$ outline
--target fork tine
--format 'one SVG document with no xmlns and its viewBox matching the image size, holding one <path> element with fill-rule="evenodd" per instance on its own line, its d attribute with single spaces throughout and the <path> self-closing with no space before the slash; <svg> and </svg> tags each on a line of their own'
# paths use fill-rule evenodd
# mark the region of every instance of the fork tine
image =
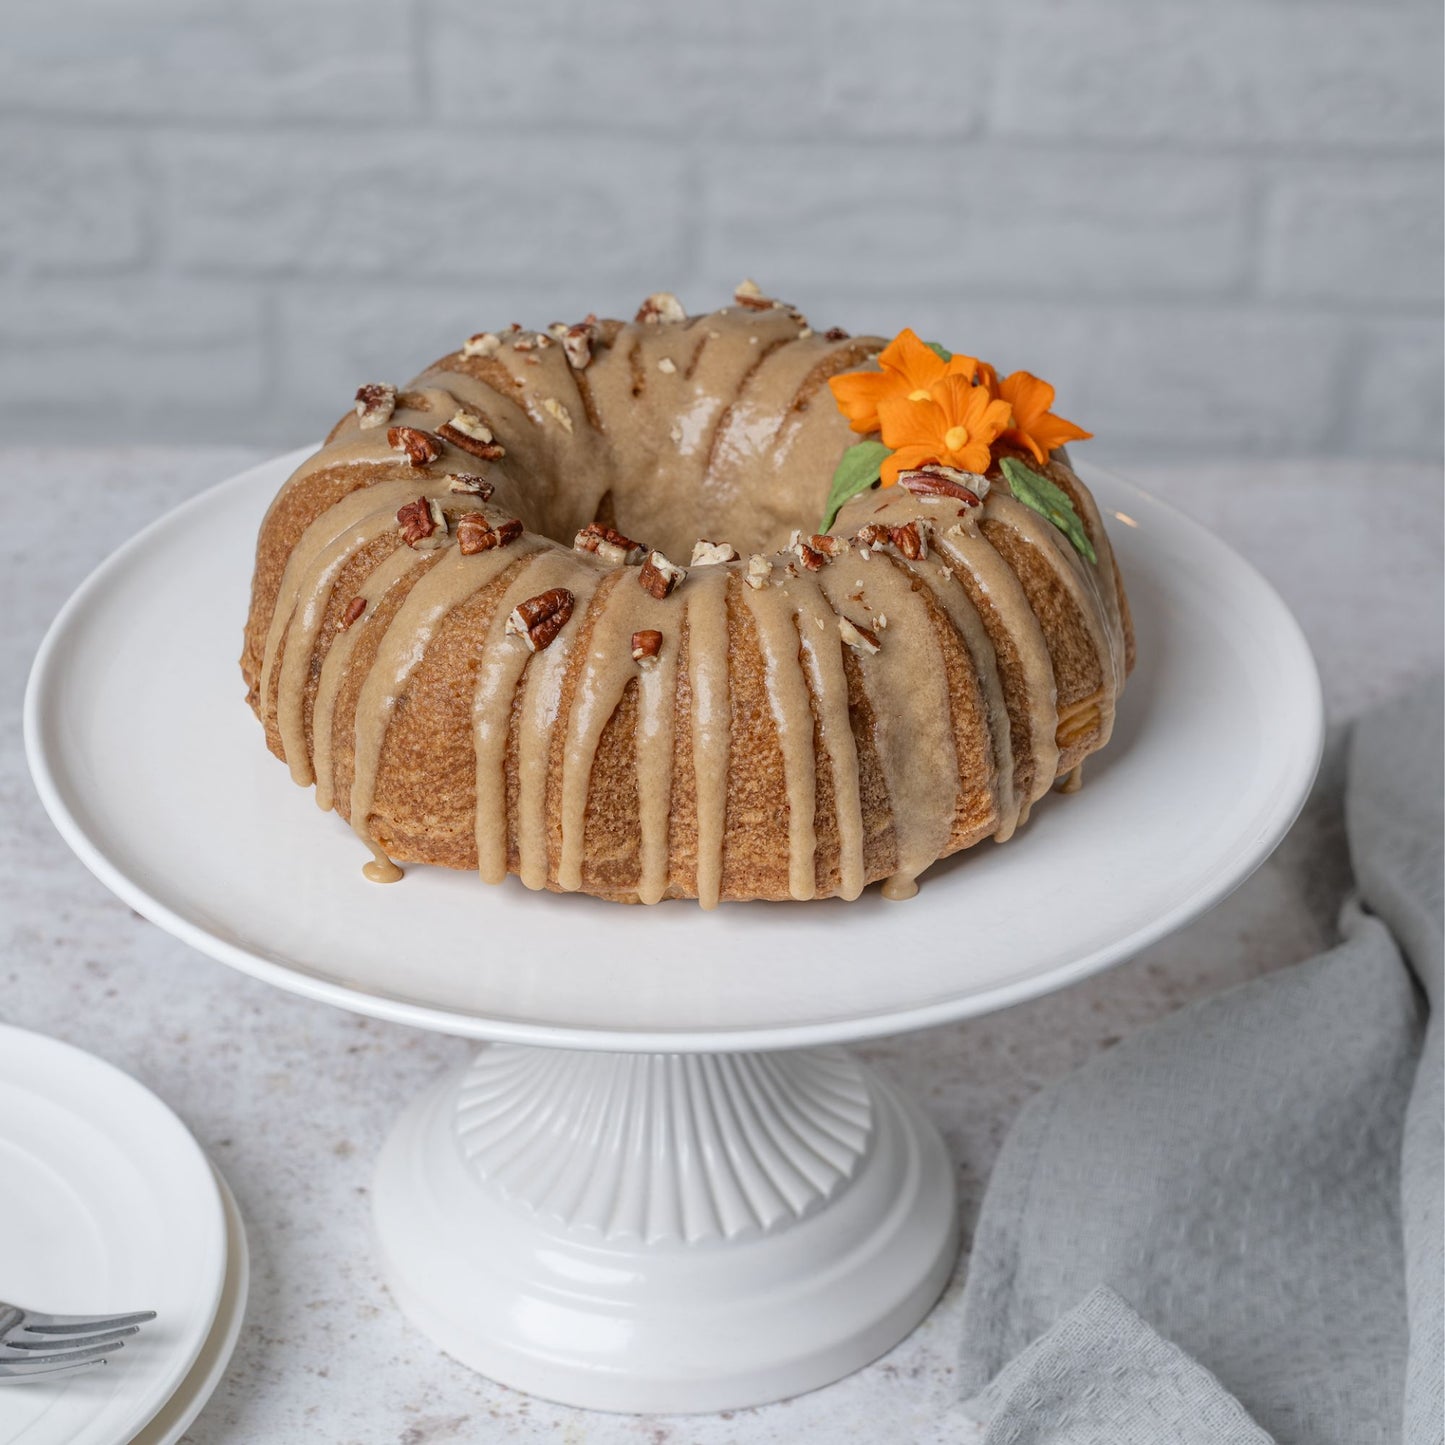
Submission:
<svg viewBox="0 0 1445 1445">
<path fill-rule="evenodd" d="M 125 1326 L 143 1324 L 156 1318 L 154 1310 L 115 1315 L 72 1316 L 60 1315 L 49 1315 L 31 1311 L 25 1315 L 23 1328 L 29 1332 L 60 1335 L 89 1333 L 96 1330 L 119 1328 Z"/>
<path fill-rule="evenodd" d="M 108 1361 L 103 1357 L 60 1364 L 41 1364 L 34 1361 L 24 1361 L 0 1365 L 0 1380 L 8 1378 L 30 1378 L 74 1371 L 94 1366 L 104 1366 Z"/>
<path fill-rule="evenodd" d="M 0 1365 L 23 1367 L 30 1364 L 43 1365 L 81 1362 L 101 1357 L 124 1348 L 124 1340 L 57 1351 L 48 1354 L 11 1356 L 0 1351 Z"/>
<path fill-rule="evenodd" d="M 84 1336 L 44 1337 L 34 1340 L 12 1338 L 0 1343 L 0 1350 L 15 1349 L 28 1351 L 49 1350 L 54 1351 L 104 1343 L 134 1335 L 139 1332 L 139 1326 L 131 1326 L 117 1329 Z"/>
</svg>

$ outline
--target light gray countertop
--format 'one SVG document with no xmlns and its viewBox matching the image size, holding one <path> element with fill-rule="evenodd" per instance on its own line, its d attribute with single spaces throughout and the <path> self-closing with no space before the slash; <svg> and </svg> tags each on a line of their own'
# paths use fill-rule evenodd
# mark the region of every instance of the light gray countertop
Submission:
<svg viewBox="0 0 1445 1445">
<path fill-rule="evenodd" d="M 470 1051 L 468 1043 L 361 1018 L 283 993 L 210 961 L 148 924 L 105 891 L 68 852 L 38 805 L 24 765 L 18 716 L 26 671 L 42 632 L 75 584 L 114 547 L 154 516 L 259 457 L 222 449 L 36 450 L 0 450 L 4 562 L 0 594 L 9 625 L 0 639 L 0 790 L 5 888 L 0 900 L 0 1018 L 89 1048 L 135 1075 L 176 1109 L 230 1180 L 247 1223 L 254 1270 L 247 1324 L 226 1380 L 186 1438 L 198 1442 L 447 1442 L 451 1441 L 688 1442 L 908 1441 L 925 1434 L 953 1401 L 958 1301 L 967 1255 L 938 1308 L 911 1338 L 854 1378 L 790 1402 L 724 1416 L 668 1419 L 587 1414 L 530 1400 L 455 1365 L 403 1321 L 379 1283 L 370 1252 L 367 1193 L 374 1157 L 402 1102 Z M 1269 577 L 1299 616 L 1320 661 L 1333 734 L 1320 784 L 1292 835 L 1248 883 L 1203 918 L 1127 963 L 1063 992 L 989 1017 L 863 1046 L 859 1051 L 917 1095 L 942 1129 L 957 1165 L 967 1239 L 992 1161 L 1012 1117 L 1032 1093 L 1122 1035 L 1194 999 L 1302 958 L 1333 941 L 1333 916 L 1347 877 L 1339 815 L 1339 726 L 1420 674 L 1440 668 L 1442 483 L 1438 468 L 1354 463 L 1134 466 L 1132 476 L 1221 533 Z"/>
</svg>

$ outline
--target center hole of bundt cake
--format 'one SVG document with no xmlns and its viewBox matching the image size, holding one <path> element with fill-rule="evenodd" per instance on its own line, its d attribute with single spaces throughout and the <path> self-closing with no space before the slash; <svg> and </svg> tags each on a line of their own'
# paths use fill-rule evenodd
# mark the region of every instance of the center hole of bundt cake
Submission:
<svg viewBox="0 0 1445 1445">
<path fill-rule="evenodd" d="M 685 564 L 699 539 L 731 544 L 742 555 L 783 551 L 794 529 L 816 530 L 836 457 L 826 467 L 801 465 L 781 468 L 761 462 L 745 468 L 709 471 L 700 477 L 682 468 L 641 469 L 614 479 L 610 487 L 577 497 L 579 505 L 544 530 L 568 546 L 579 527 L 598 521 Z"/>
</svg>

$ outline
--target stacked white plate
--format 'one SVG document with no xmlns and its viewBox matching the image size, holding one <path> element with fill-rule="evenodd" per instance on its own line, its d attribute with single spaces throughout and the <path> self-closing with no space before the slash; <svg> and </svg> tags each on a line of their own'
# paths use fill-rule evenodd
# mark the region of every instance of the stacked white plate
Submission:
<svg viewBox="0 0 1445 1445">
<path fill-rule="evenodd" d="M 0 1298 L 45 1313 L 88 1314 L 153 1309 L 158 1315 L 105 1364 L 24 1382 L 0 1382 L 0 1445 L 172 1445 L 188 1428 L 220 1380 L 239 1334 L 248 1286 L 248 1256 L 243 1228 L 231 1191 L 176 1115 L 138 1082 L 98 1058 L 51 1038 L 0 1025 Z"/>
</svg>

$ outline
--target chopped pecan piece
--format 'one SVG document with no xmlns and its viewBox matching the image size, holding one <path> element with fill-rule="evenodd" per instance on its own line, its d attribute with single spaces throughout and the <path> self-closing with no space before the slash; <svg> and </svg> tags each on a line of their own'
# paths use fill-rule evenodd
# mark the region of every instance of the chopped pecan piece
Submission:
<svg viewBox="0 0 1445 1445">
<path fill-rule="evenodd" d="M 382 383 L 371 383 L 360 386 L 355 395 L 355 408 L 361 429 L 374 429 L 386 425 L 390 420 L 396 405 L 397 394 L 394 386 Z"/>
<path fill-rule="evenodd" d="M 573 422 L 570 413 L 563 403 L 554 397 L 542 398 L 541 407 L 560 424 L 569 434 L 573 432 Z"/>
<path fill-rule="evenodd" d="M 596 316 L 590 314 L 583 322 L 565 328 L 560 338 L 564 353 L 570 365 L 576 370 L 584 370 L 592 359 L 592 346 L 597 334 Z"/>
<path fill-rule="evenodd" d="M 673 564 L 661 551 L 652 550 L 648 555 L 639 572 L 639 583 L 645 591 L 658 600 L 666 598 L 686 577 L 686 570 Z"/>
<path fill-rule="evenodd" d="M 788 550 L 792 551 L 806 570 L 813 572 L 820 571 L 828 559 L 828 555 L 811 545 L 814 538 L 804 538 L 800 531 L 795 530 L 790 537 Z"/>
<path fill-rule="evenodd" d="M 479 442 L 488 443 L 495 441 L 494 434 L 483 417 L 464 409 L 458 409 L 447 424 L 471 439 Z"/>
<path fill-rule="evenodd" d="M 880 643 L 878 636 L 870 630 L 859 626 L 846 617 L 839 614 L 838 619 L 839 631 L 844 644 L 868 655 L 879 653 Z"/>
<path fill-rule="evenodd" d="M 469 337 L 463 346 L 462 353 L 464 357 L 489 357 L 494 355 L 500 350 L 501 342 L 498 336 L 491 332 L 480 332 Z"/>
<path fill-rule="evenodd" d="M 686 319 L 686 314 L 681 302 L 673 293 L 659 292 L 646 297 L 635 317 L 636 323 L 656 324 L 664 322 L 679 322 Z"/>
<path fill-rule="evenodd" d="M 521 520 L 511 519 L 492 526 L 481 513 L 469 512 L 458 519 L 456 526 L 459 551 L 464 555 L 473 555 L 510 544 L 522 535 L 524 529 Z"/>
<path fill-rule="evenodd" d="M 825 339 L 831 342 L 838 342 L 849 339 L 850 334 L 846 329 L 839 327 L 831 327 L 824 333 Z"/>
<path fill-rule="evenodd" d="M 930 524 L 923 518 L 891 528 L 891 539 L 903 556 L 912 561 L 917 561 L 927 558 Z"/>
<path fill-rule="evenodd" d="M 641 664 L 649 664 L 655 662 L 659 654 L 663 639 L 661 631 L 653 629 L 646 629 L 633 632 L 631 642 L 631 654 L 634 660 Z"/>
<path fill-rule="evenodd" d="M 404 453 L 409 464 L 415 467 L 423 467 L 435 460 L 440 453 L 440 444 L 437 437 L 426 431 L 406 426 L 390 427 L 386 433 L 389 446 Z"/>
<path fill-rule="evenodd" d="M 723 564 L 738 559 L 739 554 L 730 543 L 715 543 L 707 539 L 700 539 L 694 544 L 689 565 L 699 566 Z"/>
<path fill-rule="evenodd" d="M 492 496 L 494 489 L 492 482 L 479 475 L 470 473 L 454 473 L 449 479 L 448 485 L 451 492 L 459 494 L 473 495 L 484 501 Z"/>
<path fill-rule="evenodd" d="M 737 304 L 747 309 L 763 311 L 782 308 L 784 303 L 764 295 L 756 282 L 750 279 L 745 279 L 735 288 L 734 299 Z"/>
<path fill-rule="evenodd" d="M 506 455 L 505 448 L 496 442 L 491 429 L 481 417 L 464 410 L 458 410 L 449 421 L 437 429 L 437 435 L 453 445 L 483 460 L 497 460 Z"/>
<path fill-rule="evenodd" d="M 530 651 L 537 652 L 547 647 L 556 637 L 571 616 L 575 605 L 574 595 L 565 588 L 553 588 L 518 604 L 508 617 L 505 629 L 507 633 L 521 636 Z"/>
<path fill-rule="evenodd" d="M 847 551 L 849 545 L 845 539 L 828 534 L 813 534 L 801 539 L 815 551 L 819 552 L 829 559 L 833 559 Z"/>
<path fill-rule="evenodd" d="M 396 512 L 396 519 L 404 542 L 413 549 L 426 550 L 440 545 L 445 538 L 447 529 L 446 517 L 437 499 L 421 496 L 403 506 Z"/>
<path fill-rule="evenodd" d="M 749 559 L 744 579 L 748 586 L 755 590 L 761 589 L 768 581 L 773 570 L 773 563 L 768 557 L 760 555 L 752 555 Z"/>
<path fill-rule="evenodd" d="M 859 528 L 855 535 L 854 539 L 860 546 L 869 547 L 877 547 L 893 541 L 892 530 L 887 524 L 876 522 L 870 522 Z"/>
<path fill-rule="evenodd" d="M 898 478 L 899 485 L 914 495 L 924 498 L 951 498 L 960 500 L 970 506 L 978 506 L 990 488 L 987 479 L 982 476 L 939 465 L 930 466 L 901 472 Z"/>
<path fill-rule="evenodd" d="M 338 630 L 346 631 L 365 613 L 367 605 L 365 597 L 356 596 L 348 604 L 337 624 Z"/>
<path fill-rule="evenodd" d="M 634 565 L 642 560 L 646 549 L 643 544 L 636 542 L 604 524 L 593 522 L 581 529 L 575 536 L 573 545 L 575 550 L 592 553 L 611 565 Z"/>
</svg>

